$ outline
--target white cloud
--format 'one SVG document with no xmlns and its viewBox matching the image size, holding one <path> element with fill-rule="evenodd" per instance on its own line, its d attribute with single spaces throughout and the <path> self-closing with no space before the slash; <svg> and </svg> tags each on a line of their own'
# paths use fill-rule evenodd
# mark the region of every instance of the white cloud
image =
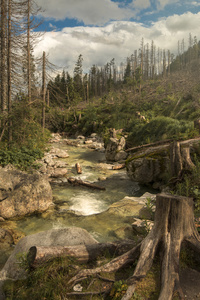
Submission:
<svg viewBox="0 0 200 300">
<path fill-rule="evenodd" d="M 49 60 L 53 63 L 62 67 L 68 66 L 68 71 L 72 71 L 79 55 L 82 54 L 84 59 L 83 66 L 86 71 L 94 64 L 101 66 L 107 64 L 113 57 L 119 65 L 123 61 L 134 52 L 134 50 L 139 49 L 142 37 L 144 38 L 144 42 L 150 44 L 153 39 L 155 44 L 155 45 L 162 49 L 170 49 L 171 53 L 176 53 L 178 40 L 185 39 L 186 48 L 188 42 L 189 32 L 199 40 L 200 34 L 200 27 L 199 25 L 200 13 L 194 14 L 189 12 L 180 16 L 176 15 L 165 18 L 151 24 L 151 27 L 147 27 L 140 23 L 124 21 L 115 21 L 106 26 L 100 27 L 85 27 L 65 28 L 61 31 L 53 32 L 47 32 L 40 43 L 36 46 L 35 53 L 36 56 L 41 56 L 43 51 L 49 54 Z"/>
<path fill-rule="evenodd" d="M 58 1 L 52 0 L 36 0 L 39 6 L 46 10 L 43 12 L 44 17 L 57 20 L 62 20 L 68 18 L 75 19 L 79 21 L 83 21 L 87 25 L 102 25 L 108 22 L 112 19 L 113 20 L 122 20 L 125 18 L 129 18 L 133 16 L 133 12 L 128 9 L 124 8 L 120 8 L 117 3 L 110 0 L 56 0 Z"/>
<path fill-rule="evenodd" d="M 176 5 L 174 4 L 182 1 L 183 6 L 184 5 L 183 0 L 179 1 L 181 0 L 156 0 L 157 4 L 156 2 L 157 9 L 161 10 L 165 8 L 166 6 L 171 4 Z"/>
<path fill-rule="evenodd" d="M 137 9 L 145 9 L 150 7 L 151 5 L 150 0 L 133 0 L 131 4 L 131 6 L 132 6 Z"/>
<path fill-rule="evenodd" d="M 189 31 L 194 32 L 198 31 L 200 17 L 200 13 L 194 14 L 190 12 L 180 15 L 174 15 L 167 18 L 166 23 L 166 27 L 172 32 L 176 32 L 180 31 L 183 32 L 187 32 Z"/>
</svg>

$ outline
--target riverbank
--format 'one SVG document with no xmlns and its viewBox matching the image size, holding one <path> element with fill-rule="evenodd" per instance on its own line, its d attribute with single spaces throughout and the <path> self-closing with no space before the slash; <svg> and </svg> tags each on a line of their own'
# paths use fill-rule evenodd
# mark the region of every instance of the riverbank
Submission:
<svg viewBox="0 0 200 300">
<path fill-rule="evenodd" d="M 46 212 L 29 215 L 19 219 L 11 220 L 6 220 L 0 223 L 2 229 L 0 241 L 3 249 L 6 244 L 6 251 L 2 252 L 0 264 L 3 265 L 8 256 L 12 251 L 13 247 L 21 237 L 42 231 L 62 228 L 74 226 L 84 228 L 89 232 L 100 242 L 114 241 L 118 239 L 129 238 L 135 234 L 133 230 L 132 225 L 139 216 L 139 212 L 146 203 L 138 197 L 147 191 L 139 187 L 137 183 L 132 182 L 127 175 L 125 169 L 119 170 L 113 170 L 112 166 L 118 163 L 106 163 L 103 145 L 96 142 L 96 138 L 88 139 L 89 143 L 85 143 L 85 137 L 80 137 L 75 140 L 62 139 L 59 135 L 54 135 L 50 145 L 50 150 L 45 156 L 41 165 L 40 173 L 49 178 L 53 191 L 53 204 Z M 70 185 L 67 180 L 68 176 L 70 177 L 77 178 L 91 182 L 95 182 L 100 186 L 104 187 L 106 191 L 101 191 L 79 186 Z M 64 165 L 65 173 L 61 172 L 59 176 L 55 177 L 51 175 L 58 169 L 62 169 Z M 75 166 L 78 161 L 82 168 L 82 174 L 78 174 Z M 44 174 L 44 170 L 48 169 L 49 164 L 52 172 Z M 13 235 L 18 236 L 18 239 L 13 239 Z M 6 238 L 10 243 L 5 243 Z M 48 166 L 44 168 L 44 163 Z"/>
</svg>

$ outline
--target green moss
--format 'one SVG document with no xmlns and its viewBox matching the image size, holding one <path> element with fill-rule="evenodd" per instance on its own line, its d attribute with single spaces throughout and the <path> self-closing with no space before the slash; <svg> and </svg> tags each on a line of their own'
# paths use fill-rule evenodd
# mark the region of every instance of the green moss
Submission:
<svg viewBox="0 0 200 300">
<path fill-rule="evenodd" d="M 126 164 L 130 163 L 131 161 L 142 158 L 151 159 L 160 159 L 164 157 L 169 156 L 169 149 L 163 149 L 165 150 L 160 150 L 148 153 L 146 153 L 130 156 L 132 157 L 128 157 L 127 161 L 126 159 Z"/>
</svg>

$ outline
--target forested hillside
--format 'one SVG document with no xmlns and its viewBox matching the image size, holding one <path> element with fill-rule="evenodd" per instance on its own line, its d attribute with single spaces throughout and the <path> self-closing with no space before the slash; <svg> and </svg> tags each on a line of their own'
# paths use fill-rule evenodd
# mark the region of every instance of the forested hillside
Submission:
<svg viewBox="0 0 200 300">
<path fill-rule="evenodd" d="M 0 59 L 1 67 L 0 78 L 1 86 L 0 95 L 1 101 L 0 124 L 0 163 L 4 165 L 11 163 L 26 169 L 36 158 L 41 156 L 50 132 L 60 132 L 70 136 L 77 134 L 88 135 L 95 131 L 107 140 L 109 128 L 122 129 L 124 134 L 128 136 L 128 146 L 132 146 L 167 139 L 184 139 L 197 136 L 200 132 L 194 127 L 194 123 L 199 117 L 199 100 L 200 86 L 198 81 L 199 73 L 200 45 L 196 38 L 189 34 L 189 43 L 187 49 L 184 40 L 178 43 L 178 55 L 174 56 L 169 49 L 161 49 L 156 46 L 156 41 L 152 41 L 151 46 L 142 38 L 138 49 L 133 49 L 133 54 L 118 66 L 113 58 L 103 66 L 93 65 L 88 71 L 84 71 L 84 56 L 79 55 L 72 74 L 65 70 L 55 73 L 55 67 L 48 60 L 45 52 L 41 53 L 41 58 L 33 58 L 34 48 L 38 40 L 38 33 L 35 31 L 41 21 L 39 17 L 40 8 L 31 0 L 16 3 L 9 0 L 3 0 L 1 6 L 1 36 Z"/>
</svg>

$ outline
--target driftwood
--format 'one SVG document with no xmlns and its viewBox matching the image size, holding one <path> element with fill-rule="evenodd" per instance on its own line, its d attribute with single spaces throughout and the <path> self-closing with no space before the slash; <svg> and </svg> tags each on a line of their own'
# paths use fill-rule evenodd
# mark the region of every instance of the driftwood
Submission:
<svg viewBox="0 0 200 300">
<path fill-rule="evenodd" d="M 112 166 L 112 169 L 115 170 L 119 170 L 125 168 L 125 164 L 120 164 Z"/>
<path fill-rule="evenodd" d="M 141 243 L 126 253 L 114 259 L 106 265 L 92 269 L 86 269 L 81 271 L 76 275 L 70 279 L 69 283 L 73 283 L 81 280 L 81 279 L 91 275 L 95 275 L 101 272 L 114 272 L 128 264 L 133 262 L 139 257 L 138 262 L 133 275 L 128 281 L 130 285 L 126 293 L 122 298 L 122 300 L 127 300 L 131 299 L 137 285 L 137 282 L 144 278 L 151 267 L 156 254 L 160 253 L 161 263 L 161 290 L 158 300 L 171 300 L 175 291 L 177 291 L 181 299 L 185 299 L 180 285 L 179 276 L 179 262 L 181 246 L 183 242 L 189 247 L 193 248 L 198 253 L 200 253 L 200 238 L 194 223 L 193 202 L 192 198 L 162 194 L 156 195 L 156 204 L 155 221 L 154 226 L 151 231 Z"/>
<path fill-rule="evenodd" d="M 78 174 L 82 174 L 82 169 L 79 163 L 75 163 L 77 164 L 75 166 Z"/>
<path fill-rule="evenodd" d="M 28 263 L 30 267 L 36 267 L 42 263 L 54 258 L 59 257 L 68 257 L 66 256 L 74 257 L 78 262 L 82 263 L 86 263 L 90 261 L 94 261 L 97 257 L 105 253 L 109 252 L 110 255 L 117 254 L 119 255 L 125 252 L 131 248 L 135 245 L 135 241 L 123 241 L 119 243 L 99 243 L 88 245 L 66 246 L 56 246 L 46 247 L 32 246 L 29 250 L 27 256 Z"/>
<path fill-rule="evenodd" d="M 88 182 L 80 180 L 81 179 L 72 178 L 68 178 L 68 182 L 75 185 L 80 185 L 95 189 L 102 190 L 106 190 L 105 188 L 100 186 L 93 183 Z"/>
</svg>

